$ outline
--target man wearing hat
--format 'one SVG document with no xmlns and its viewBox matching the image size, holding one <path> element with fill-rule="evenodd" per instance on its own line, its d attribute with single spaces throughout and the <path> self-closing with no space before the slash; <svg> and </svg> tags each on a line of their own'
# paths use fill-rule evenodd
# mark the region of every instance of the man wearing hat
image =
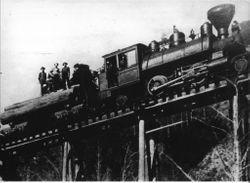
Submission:
<svg viewBox="0 0 250 183">
<path fill-rule="evenodd" d="M 71 85 L 80 84 L 79 91 L 80 92 L 79 97 L 79 101 L 84 102 L 84 103 L 86 107 L 92 105 L 92 104 L 95 98 L 96 100 L 95 91 L 93 85 L 93 77 L 90 70 L 88 65 L 82 64 L 75 64 L 74 67 L 75 71 L 74 69 L 73 77 L 71 79 Z"/>
<path fill-rule="evenodd" d="M 240 31 L 240 26 L 238 22 L 237 21 L 233 21 L 231 29 L 232 33 L 232 35 L 228 42 L 227 41 L 225 47 L 224 45 L 223 54 L 225 56 L 227 56 L 228 60 L 230 60 L 234 57 L 239 54 L 245 53 L 246 49 L 244 43 L 244 39 L 243 41 L 242 35 Z"/>
<path fill-rule="evenodd" d="M 67 89 L 67 87 L 70 88 L 70 80 L 69 82 L 70 74 L 70 68 L 66 65 L 68 65 L 65 61 L 63 64 L 63 69 L 62 67 L 61 73 L 62 83 L 63 89 Z"/>
<path fill-rule="evenodd" d="M 240 26 L 238 22 L 237 21 L 233 21 L 231 28 L 232 33 L 232 37 L 233 41 L 239 44 L 240 44 L 244 45 L 244 41 L 240 32 Z"/>
<path fill-rule="evenodd" d="M 41 95 L 44 95 L 46 90 L 46 85 L 47 75 L 45 71 L 45 67 L 41 67 L 41 72 L 39 74 L 38 79 L 41 86 Z"/>
<path fill-rule="evenodd" d="M 59 90 L 61 87 L 61 82 L 60 73 L 60 69 L 58 68 L 59 64 L 57 63 L 54 64 L 54 69 L 53 67 L 49 74 L 49 76 L 52 81 L 52 90 L 53 92 Z"/>
</svg>

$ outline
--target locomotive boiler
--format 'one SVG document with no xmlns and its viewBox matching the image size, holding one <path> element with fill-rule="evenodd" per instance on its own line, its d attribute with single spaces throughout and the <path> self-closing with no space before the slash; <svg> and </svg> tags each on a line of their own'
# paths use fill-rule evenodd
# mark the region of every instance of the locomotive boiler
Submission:
<svg viewBox="0 0 250 183">
<path fill-rule="evenodd" d="M 169 86 L 178 85 L 177 83 L 187 78 L 187 72 L 190 76 L 191 71 L 196 67 L 200 68 L 200 65 L 207 65 L 206 69 L 213 70 L 213 74 L 215 72 L 225 71 L 233 65 L 231 61 L 233 57 L 239 54 L 245 53 L 245 47 L 239 30 L 230 37 L 229 36 L 228 29 L 235 12 L 235 7 L 231 4 L 224 4 L 215 7 L 209 10 L 207 15 L 211 23 L 205 22 L 200 28 L 200 33 L 197 38 L 192 29 L 190 36 L 191 41 L 187 42 L 186 43 L 185 34 L 181 32 L 174 26 L 173 33 L 168 40 L 158 42 L 153 40 L 148 46 L 141 44 L 136 44 L 103 56 L 105 68 L 105 72 L 100 74 L 100 96 L 103 98 L 114 97 L 114 100 L 119 99 L 122 95 L 124 99 L 136 99 L 142 96 L 152 95 L 156 88 L 162 85 Z M 204 78 L 210 76 L 202 74 L 202 78 L 197 76 L 197 80 L 192 80 L 193 84 L 201 82 Z M 248 64 L 248 56 L 243 57 L 241 64 L 246 65 Z M 218 32 L 217 36 L 213 35 L 212 26 L 214 26 Z M 186 82 L 186 86 L 190 86 L 190 83 Z M 220 68 L 224 66 L 222 70 Z"/>
<path fill-rule="evenodd" d="M 174 26 L 173 33 L 169 38 L 158 42 L 153 40 L 148 46 L 140 43 L 121 49 L 103 56 L 104 60 L 104 69 L 100 71 L 98 77 L 99 89 L 97 94 L 99 100 L 94 104 L 95 111 L 102 110 L 106 110 L 110 108 L 118 108 L 127 105 L 132 105 L 139 100 L 157 95 L 163 93 L 167 95 L 172 95 L 177 92 L 187 91 L 201 85 L 207 85 L 210 81 L 215 80 L 217 75 L 224 75 L 229 76 L 233 74 L 244 74 L 249 68 L 249 54 L 246 50 L 243 42 L 244 38 L 241 34 L 239 26 L 236 21 L 233 23 L 232 34 L 229 38 L 228 29 L 235 12 L 235 7 L 231 4 L 223 4 L 210 9 L 207 14 L 210 22 L 205 22 L 200 28 L 200 35 L 195 35 L 192 29 L 189 37 L 191 41 L 187 41 L 184 33 L 180 31 Z M 62 92 L 58 96 L 58 92 L 29 101 L 24 102 L 14 107 L 10 107 L 5 112 L 0 115 L 1 124 L 16 123 L 20 123 L 28 121 L 35 121 L 41 118 L 46 120 L 57 111 L 62 110 L 62 107 L 69 108 L 79 103 L 73 102 L 77 100 L 77 92 L 74 91 L 76 87 Z M 216 37 L 213 33 L 213 25 L 218 32 Z M 54 101 L 50 106 L 49 100 Z M 41 104 L 33 107 L 34 103 Z"/>
</svg>

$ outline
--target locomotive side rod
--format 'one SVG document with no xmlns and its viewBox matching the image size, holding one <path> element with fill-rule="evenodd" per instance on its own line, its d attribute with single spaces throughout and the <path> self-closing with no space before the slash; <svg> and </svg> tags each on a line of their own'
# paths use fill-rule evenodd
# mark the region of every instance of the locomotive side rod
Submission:
<svg viewBox="0 0 250 183">
<path fill-rule="evenodd" d="M 195 67 L 190 68 L 182 71 L 182 75 L 168 82 L 157 87 L 152 88 L 152 91 L 150 91 L 154 94 L 159 94 L 157 93 L 164 91 L 162 90 L 166 90 L 177 82 L 180 81 L 184 81 L 184 82 L 190 79 L 197 77 L 204 77 L 208 74 L 212 74 L 217 72 L 221 72 L 220 67 L 224 66 L 228 63 L 227 59 L 223 58 L 222 59 L 218 59 L 210 63 L 205 64 Z M 213 71 L 215 72 L 210 72 Z"/>
</svg>

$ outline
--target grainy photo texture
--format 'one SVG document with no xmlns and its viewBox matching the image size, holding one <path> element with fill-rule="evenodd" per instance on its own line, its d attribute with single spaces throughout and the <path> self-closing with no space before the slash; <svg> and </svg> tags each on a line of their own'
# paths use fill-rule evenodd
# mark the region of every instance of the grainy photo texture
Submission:
<svg viewBox="0 0 250 183">
<path fill-rule="evenodd" d="M 7 181 L 250 181 L 250 28 L 250 2 L 245 0 L 99 0 L 1 0 L 1 39 L 0 82 L 0 180 Z"/>
</svg>

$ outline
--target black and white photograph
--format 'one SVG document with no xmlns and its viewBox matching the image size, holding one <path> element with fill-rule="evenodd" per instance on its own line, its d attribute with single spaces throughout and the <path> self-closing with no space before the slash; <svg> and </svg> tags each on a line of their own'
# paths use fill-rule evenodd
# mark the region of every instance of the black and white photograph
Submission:
<svg viewBox="0 0 250 183">
<path fill-rule="evenodd" d="M 59 182 L 86 181 L 176 181 L 224 181 L 237 182 L 250 181 L 250 1 L 246 0 L 0 0 L 0 18 L 1 22 L 0 49 L 0 181 L 55 181 Z"/>
</svg>

